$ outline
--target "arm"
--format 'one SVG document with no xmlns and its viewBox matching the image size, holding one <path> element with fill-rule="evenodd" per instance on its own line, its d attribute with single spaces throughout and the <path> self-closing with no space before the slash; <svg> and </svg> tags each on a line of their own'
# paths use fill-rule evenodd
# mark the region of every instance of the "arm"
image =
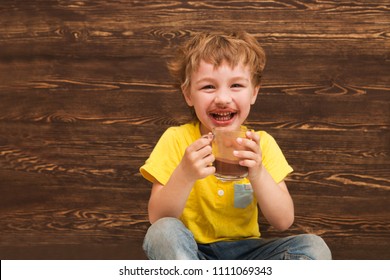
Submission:
<svg viewBox="0 0 390 280">
<path fill-rule="evenodd" d="M 189 146 L 187 148 L 181 161 L 172 174 L 165 186 L 158 182 L 154 182 L 148 206 L 149 218 L 150 222 L 153 223 L 159 219 L 165 217 L 174 217 L 178 218 L 182 213 L 189 195 L 196 180 L 204 178 L 216 172 L 214 167 L 210 165 L 214 160 L 214 156 L 211 154 L 212 150 L 210 145 L 211 141 L 211 137 L 202 137 Z"/>
<path fill-rule="evenodd" d="M 286 230 L 291 226 L 294 220 L 294 209 L 293 202 L 286 185 L 284 181 L 276 183 L 263 165 L 262 162 L 262 156 L 259 143 L 260 141 L 258 134 L 251 132 L 247 132 L 248 139 L 238 139 L 238 142 L 246 147 L 246 151 L 238 151 L 234 154 L 241 159 L 240 164 L 249 168 L 248 178 L 252 185 L 253 190 L 259 206 L 264 216 L 270 224 L 279 230 Z"/>
<path fill-rule="evenodd" d="M 281 181 L 278 185 L 263 166 L 260 173 L 259 179 L 255 181 L 253 180 L 251 181 L 258 204 L 264 216 L 270 224 L 277 229 L 282 231 L 287 229 L 291 226 L 294 221 L 294 208 L 292 199 L 289 193 L 286 185 L 284 181 Z"/>
</svg>

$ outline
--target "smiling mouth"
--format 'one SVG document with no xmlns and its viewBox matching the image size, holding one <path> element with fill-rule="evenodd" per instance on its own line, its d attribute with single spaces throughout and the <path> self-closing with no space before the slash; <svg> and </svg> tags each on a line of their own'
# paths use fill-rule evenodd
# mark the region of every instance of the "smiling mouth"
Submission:
<svg viewBox="0 0 390 280">
<path fill-rule="evenodd" d="M 216 121 L 220 121 L 220 122 L 224 121 L 228 121 L 232 119 L 236 114 L 237 113 L 231 112 L 221 112 L 219 113 L 211 113 L 212 118 L 216 120 Z"/>
</svg>

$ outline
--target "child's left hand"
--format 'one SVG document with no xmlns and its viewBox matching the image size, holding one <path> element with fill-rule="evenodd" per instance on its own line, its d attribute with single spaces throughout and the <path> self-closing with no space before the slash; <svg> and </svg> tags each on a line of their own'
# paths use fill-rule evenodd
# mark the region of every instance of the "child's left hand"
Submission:
<svg viewBox="0 0 390 280">
<path fill-rule="evenodd" d="M 237 142 L 245 148 L 245 150 L 238 151 L 234 151 L 235 156 L 241 159 L 239 163 L 243 166 L 248 166 L 248 179 L 251 181 L 255 179 L 259 175 L 262 168 L 263 168 L 262 161 L 262 153 L 260 147 L 260 138 L 258 134 L 252 131 L 246 131 L 246 138 L 237 138 Z"/>
</svg>

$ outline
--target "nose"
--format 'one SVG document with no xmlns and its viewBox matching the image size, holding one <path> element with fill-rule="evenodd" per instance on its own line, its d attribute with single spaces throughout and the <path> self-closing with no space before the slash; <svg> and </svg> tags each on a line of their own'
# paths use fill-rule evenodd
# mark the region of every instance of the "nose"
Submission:
<svg viewBox="0 0 390 280">
<path fill-rule="evenodd" d="M 222 106 L 224 106 L 231 103 L 232 101 L 232 97 L 229 91 L 227 90 L 219 90 L 218 92 L 217 90 L 214 101 L 217 105 Z"/>
</svg>

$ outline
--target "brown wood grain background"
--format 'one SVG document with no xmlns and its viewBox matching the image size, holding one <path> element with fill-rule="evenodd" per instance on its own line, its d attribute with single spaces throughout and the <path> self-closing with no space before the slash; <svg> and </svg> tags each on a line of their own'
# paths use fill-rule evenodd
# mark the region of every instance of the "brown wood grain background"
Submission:
<svg viewBox="0 0 390 280">
<path fill-rule="evenodd" d="M 165 61 L 174 54 L 174 47 L 194 31 L 243 29 L 255 35 L 267 51 L 268 61 L 260 95 L 247 123 L 253 128 L 266 130 L 275 137 L 295 171 L 286 181 L 295 202 L 296 220 L 291 229 L 280 234 L 260 219 L 263 235 L 267 237 L 282 236 L 307 232 L 320 234 L 329 245 L 335 259 L 390 259 L 390 5 L 386 0 L 318 1 L 272 0 L 268 1 L 76 1 L 22 1 L 0 0 L 0 259 L 143 259 L 142 239 L 149 225 L 147 218 L 147 203 L 150 187 L 138 171 L 162 133 L 167 127 L 185 122 L 190 116 L 166 69 Z"/>
</svg>

